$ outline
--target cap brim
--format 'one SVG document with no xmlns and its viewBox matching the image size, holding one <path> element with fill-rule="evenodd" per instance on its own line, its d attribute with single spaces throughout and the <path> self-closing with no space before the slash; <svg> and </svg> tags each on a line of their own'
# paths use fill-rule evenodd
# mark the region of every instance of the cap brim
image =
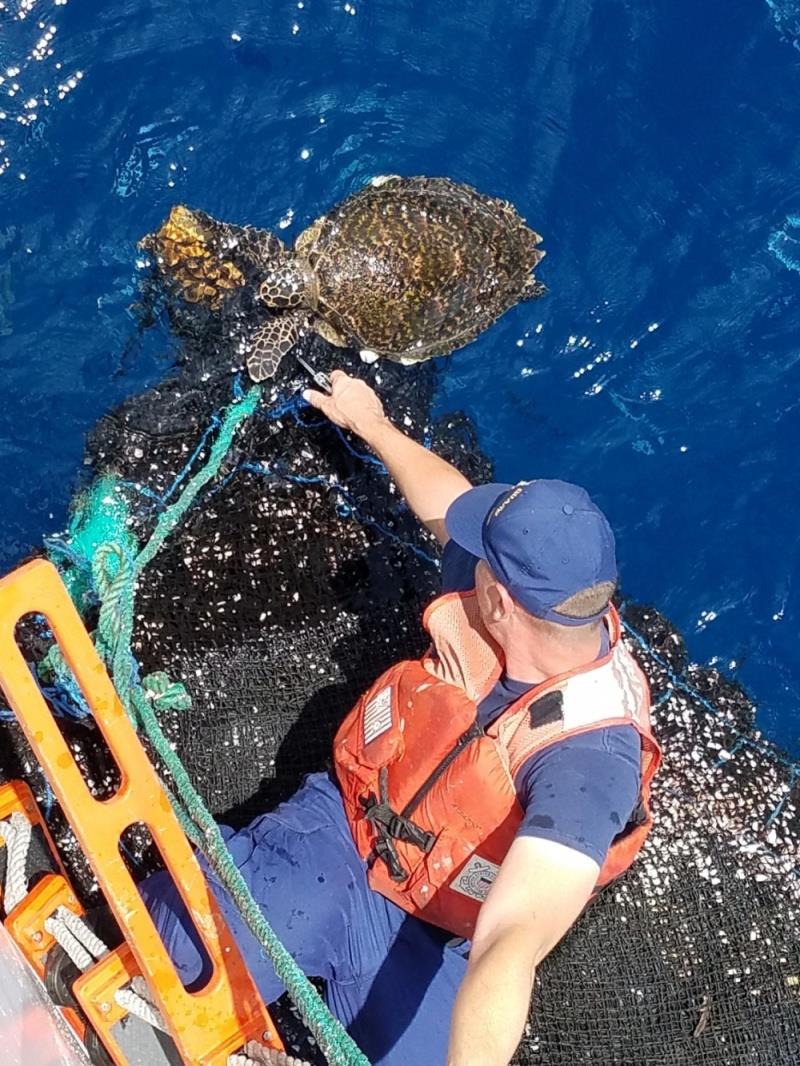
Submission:
<svg viewBox="0 0 800 1066">
<path fill-rule="evenodd" d="M 491 483 L 472 488 L 461 495 L 450 506 L 445 517 L 445 527 L 452 540 L 471 554 L 485 560 L 486 555 L 483 543 L 483 527 L 485 519 L 496 504 L 515 485 L 502 483 Z"/>
</svg>

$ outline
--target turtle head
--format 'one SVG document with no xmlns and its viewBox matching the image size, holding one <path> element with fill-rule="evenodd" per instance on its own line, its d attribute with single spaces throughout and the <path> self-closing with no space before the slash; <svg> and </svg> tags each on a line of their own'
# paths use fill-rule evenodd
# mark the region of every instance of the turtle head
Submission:
<svg viewBox="0 0 800 1066">
<path fill-rule="evenodd" d="M 293 253 L 285 252 L 269 261 L 266 275 L 259 288 L 259 298 L 267 307 L 277 310 L 284 310 L 300 307 L 306 303 L 308 292 L 308 283 L 306 273 L 300 261 Z"/>
<path fill-rule="evenodd" d="M 204 304 L 214 309 L 218 309 L 228 292 L 245 284 L 245 278 L 235 264 L 216 251 L 211 230 L 212 220 L 202 212 L 193 210 L 183 205 L 174 205 L 166 220 L 157 231 L 146 236 L 140 243 L 154 258 L 163 277 L 174 283 L 181 296 L 189 302 Z"/>
<path fill-rule="evenodd" d="M 207 236 L 199 214 L 180 204 L 172 207 L 168 217 L 157 231 L 147 235 L 139 242 L 140 246 L 153 254 L 160 254 L 168 246 L 194 249 L 196 254 L 209 254 L 206 248 Z"/>
</svg>

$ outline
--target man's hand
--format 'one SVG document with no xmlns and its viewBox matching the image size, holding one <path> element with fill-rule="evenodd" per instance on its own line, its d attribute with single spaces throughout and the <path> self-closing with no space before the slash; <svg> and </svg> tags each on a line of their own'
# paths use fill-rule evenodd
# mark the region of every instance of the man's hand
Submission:
<svg viewBox="0 0 800 1066">
<path fill-rule="evenodd" d="M 319 391 L 307 390 L 302 394 L 307 402 L 324 413 L 333 423 L 340 427 L 351 431 L 363 438 L 367 438 L 379 423 L 385 422 L 386 418 L 382 403 L 373 389 L 363 380 L 349 376 L 341 370 L 334 370 L 331 375 L 331 395 Z"/>
<path fill-rule="evenodd" d="M 378 455 L 418 519 L 444 544 L 448 538 L 444 522 L 446 512 L 453 500 L 471 487 L 469 482 L 456 468 L 393 426 L 385 414 L 382 403 L 373 389 L 363 381 L 336 370 L 331 375 L 332 392 L 330 396 L 318 391 L 308 390 L 303 394 L 308 402 L 327 416 L 338 426 L 356 434 Z"/>
<path fill-rule="evenodd" d="M 536 967 L 574 923 L 592 893 L 599 871 L 598 864 L 585 855 L 563 845 L 543 839 L 520 837 L 516 838 L 481 909 L 470 954 L 469 965 L 457 997 L 453 1013 L 447 1066 L 506 1066 L 516 1050 L 527 1017 Z"/>
</svg>

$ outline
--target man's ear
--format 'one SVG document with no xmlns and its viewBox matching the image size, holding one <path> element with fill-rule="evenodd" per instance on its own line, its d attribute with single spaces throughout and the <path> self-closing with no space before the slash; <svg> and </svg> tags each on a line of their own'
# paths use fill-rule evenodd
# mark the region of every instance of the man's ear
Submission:
<svg viewBox="0 0 800 1066">
<path fill-rule="evenodd" d="M 496 623 L 502 621 L 506 616 L 505 610 L 502 599 L 502 588 L 494 581 L 488 581 L 484 588 L 484 594 L 486 607 L 489 621 Z"/>
<path fill-rule="evenodd" d="M 514 600 L 506 588 L 498 582 L 494 580 L 493 587 L 498 598 L 499 615 L 498 620 L 505 619 L 511 616 L 516 611 L 517 606 Z"/>
<path fill-rule="evenodd" d="M 482 603 L 485 619 L 495 623 L 505 621 L 512 614 L 516 607 L 513 599 L 502 584 L 497 580 L 486 562 L 481 559 L 476 570 L 476 584 Z"/>
<path fill-rule="evenodd" d="M 516 606 L 513 599 L 506 589 L 495 577 L 488 565 L 484 564 L 485 569 L 484 594 L 489 613 L 489 617 L 492 622 L 502 622 L 509 618 L 514 611 Z"/>
</svg>

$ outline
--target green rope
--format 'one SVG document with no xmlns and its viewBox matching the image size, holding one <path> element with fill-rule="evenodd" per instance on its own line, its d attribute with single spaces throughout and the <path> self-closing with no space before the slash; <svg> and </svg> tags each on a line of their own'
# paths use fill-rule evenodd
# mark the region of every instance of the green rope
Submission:
<svg viewBox="0 0 800 1066">
<path fill-rule="evenodd" d="M 228 409 L 205 465 L 189 480 L 177 501 L 160 515 L 151 538 L 134 559 L 119 543 L 105 543 L 95 550 L 92 566 L 94 584 L 101 602 L 96 639 L 97 649 L 110 668 L 119 697 L 131 720 L 144 732 L 175 784 L 177 796 L 167 791 L 184 832 L 202 850 L 219 881 L 232 897 L 247 925 L 264 950 L 331 1066 L 370 1066 L 366 1057 L 334 1016 L 273 931 L 233 859 L 215 821 L 157 720 L 154 709 L 182 705 L 191 700 L 183 686 L 171 682 L 165 674 L 155 673 L 140 683 L 131 647 L 133 628 L 135 589 L 138 578 L 189 509 L 203 486 L 216 476 L 239 425 L 253 413 L 260 399 L 260 389 L 256 387 Z"/>
<path fill-rule="evenodd" d="M 46 654 L 40 661 L 37 666 L 37 672 L 40 679 L 45 682 L 60 681 L 62 677 L 69 670 L 58 643 L 53 643 Z"/>
<path fill-rule="evenodd" d="M 313 1034 L 331 1066 L 369 1066 L 369 1062 L 338 1021 L 330 1012 L 314 986 L 310 983 L 267 921 L 230 853 L 216 823 L 194 787 L 181 761 L 162 732 L 149 703 L 140 690 L 133 690 L 131 698 L 144 729 L 175 782 L 181 801 L 178 814 L 184 828 L 200 829 L 199 845 L 224 888 L 228 891 L 251 932 L 265 950 L 278 976 L 298 1008 L 305 1024 Z"/>
<path fill-rule="evenodd" d="M 88 717 L 91 712 L 72 671 L 63 656 L 60 647 L 57 643 L 53 643 L 47 653 L 37 665 L 36 669 L 40 680 L 46 684 L 51 683 L 58 687 L 69 698 L 81 717 Z"/>
<path fill-rule="evenodd" d="M 69 528 L 65 538 L 50 538 L 45 540 L 49 558 L 58 564 L 63 579 L 73 600 L 81 611 L 85 611 L 93 602 L 92 574 L 90 562 L 99 546 L 113 541 L 132 554 L 139 549 L 129 527 L 129 511 L 126 499 L 113 475 L 104 473 L 96 478 L 88 490 L 79 493 L 72 504 Z"/>
<path fill-rule="evenodd" d="M 155 710 L 161 712 L 169 710 L 184 711 L 190 710 L 192 706 L 192 700 L 183 683 L 172 681 L 164 671 L 157 671 L 143 678 L 142 685 L 146 697 Z"/>
</svg>

